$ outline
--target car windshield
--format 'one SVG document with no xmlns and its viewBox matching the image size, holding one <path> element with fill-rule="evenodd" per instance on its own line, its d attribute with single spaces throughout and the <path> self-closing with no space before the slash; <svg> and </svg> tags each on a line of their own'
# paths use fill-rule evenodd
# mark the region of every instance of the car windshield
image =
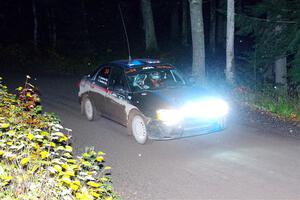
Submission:
<svg viewBox="0 0 300 200">
<path fill-rule="evenodd" d="M 183 77 L 177 70 L 172 68 L 171 69 L 167 69 L 151 68 L 153 69 L 146 70 L 142 70 L 138 72 L 128 74 L 129 85 L 132 91 L 135 92 L 146 90 L 154 90 L 173 87 L 182 86 L 186 85 L 186 83 Z"/>
</svg>

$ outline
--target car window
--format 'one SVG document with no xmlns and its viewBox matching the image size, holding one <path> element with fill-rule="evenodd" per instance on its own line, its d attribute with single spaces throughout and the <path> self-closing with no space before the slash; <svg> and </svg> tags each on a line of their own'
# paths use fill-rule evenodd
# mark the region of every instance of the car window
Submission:
<svg viewBox="0 0 300 200">
<path fill-rule="evenodd" d="M 109 86 L 112 87 L 113 91 L 115 88 L 120 89 L 124 89 L 128 88 L 126 86 L 126 81 L 124 73 L 124 70 L 120 68 L 116 67 L 112 69 L 112 71 L 109 82 Z"/>
<path fill-rule="evenodd" d="M 108 85 L 109 76 L 111 71 L 111 67 L 107 66 L 102 68 L 101 68 L 97 76 L 96 81 L 96 82 L 106 86 Z"/>
<path fill-rule="evenodd" d="M 136 73 L 128 73 L 128 75 L 129 85 L 132 91 L 154 90 L 159 89 L 171 87 L 175 87 L 184 86 L 186 83 L 183 78 L 177 70 L 173 69 L 159 69 L 155 69 L 147 70 L 143 70 Z"/>
</svg>

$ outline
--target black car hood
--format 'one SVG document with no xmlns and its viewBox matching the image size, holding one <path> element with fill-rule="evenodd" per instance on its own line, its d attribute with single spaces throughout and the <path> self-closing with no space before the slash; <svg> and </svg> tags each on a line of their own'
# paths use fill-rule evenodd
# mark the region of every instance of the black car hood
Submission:
<svg viewBox="0 0 300 200">
<path fill-rule="evenodd" d="M 149 91 L 139 92 L 133 94 L 132 103 L 136 106 L 146 115 L 150 117 L 155 115 L 157 109 L 168 109 L 177 108 L 190 101 L 207 97 L 211 96 L 213 94 L 203 88 L 199 87 L 190 87 L 184 86 L 186 87 L 169 88 L 158 90 L 153 90 Z"/>
</svg>

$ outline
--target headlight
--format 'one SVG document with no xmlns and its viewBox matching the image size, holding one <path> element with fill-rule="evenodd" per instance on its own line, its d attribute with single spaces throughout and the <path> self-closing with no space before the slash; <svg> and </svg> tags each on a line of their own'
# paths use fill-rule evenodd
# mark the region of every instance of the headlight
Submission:
<svg viewBox="0 0 300 200">
<path fill-rule="evenodd" d="M 175 110 L 162 109 L 157 111 L 157 119 L 161 121 L 167 125 L 174 125 L 179 123 L 183 119 L 182 114 L 180 111 L 176 110 Z"/>
<path fill-rule="evenodd" d="M 182 109 L 183 115 L 186 117 L 195 117 L 207 119 L 219 118 L 224 116 L 228 114 L 229 107 L 227 103 L 224 100 L 220 99 L 212 98 L 214 99 L 207 99 L 196 102 L 191 102 L 186 104 Z"/>
</svg>

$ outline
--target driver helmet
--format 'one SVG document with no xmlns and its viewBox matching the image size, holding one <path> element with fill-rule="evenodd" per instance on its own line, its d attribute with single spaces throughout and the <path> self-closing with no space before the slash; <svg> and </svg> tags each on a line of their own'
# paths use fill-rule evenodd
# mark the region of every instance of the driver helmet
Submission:
<svg viewBox="0 0 300 200">
<path fill-rule="evenodd" d="M 159 72 L 152 72 L 150 75 L 151 79 L 154 80 L 160 80 L 161 77 Z"/>
</svg>

